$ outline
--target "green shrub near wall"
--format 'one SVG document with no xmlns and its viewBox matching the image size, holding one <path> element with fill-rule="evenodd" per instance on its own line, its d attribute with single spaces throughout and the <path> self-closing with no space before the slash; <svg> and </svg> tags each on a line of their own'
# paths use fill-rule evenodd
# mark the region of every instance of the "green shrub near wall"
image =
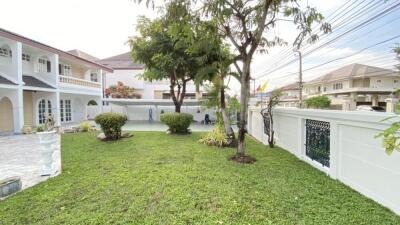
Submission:
<svg viewBox="0 0 400 225">
<path fill-rule="evenodd" d="M 318 109 L 329 108 L 331 104 L 331 100 L 326 96 L 314 96 L 316 97 L 312 97 L 305 100 L 306 107 L 309 108 L 314 108 Z"/>
<path fill-rule="evenodd" d="M 95 122 L 100 125 L 102 130 L 104 134 L 108 140 L 116 140 L 121 138 L 121 130 L 122 126 L 126 123 L 127 119 L 125 115 L 117 113 L 104 113 L 97 115 L 95 118 Z"/>
<path fill-rule="evenodd" d="M 188 129 L 193 120 L 193 116 L 192 114 L 184 113 L 178 113 L 174 112 L 172 113 L 165 113 L 160 115 L 160 121 L 168 126 L 171 133 L 188 133 Z"/>
</svg>

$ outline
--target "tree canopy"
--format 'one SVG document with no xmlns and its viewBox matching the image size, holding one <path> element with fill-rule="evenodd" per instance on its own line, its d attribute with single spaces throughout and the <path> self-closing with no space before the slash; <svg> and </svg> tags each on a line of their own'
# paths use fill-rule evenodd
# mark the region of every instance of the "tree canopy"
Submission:
<svg viewBox="0 0 400 225">
<path fill-rule="evenodd" d="M 329 24 L 324 23 L 322 15 L 316 9 L 309 6 L 302 7 L 299 0 L 262 0 L 258 1 L 244 0 L 204 0 L 202 8 L 203 16 L 207 17 L 216 22 L 221 33 L 235 48 L 233 62 L 239 75 L 238 79 L 241 84 L 240 103 L 241 105 L 239 127 L 239 141 L 237 155 L 242 157 L 234 157 L 242 162 L 246 162 L 245 148 L 244 142 L 246 130 L 248 106 L 250 91 L 250 78 L 251 80 L 250 68 L 253 57 L 256 52 L 266 53 L 271 48 L 278 45 L 285 45 L 286 41 L 279 37 L 275 31 L 276 26 L 279 21 L 290 21 L 296 25 L 298 33 L 293 44 L 298 49 L 304 40 L 312 42 L 318 39 L 317 33 L 312 33 L 311 26 L 315 23 L 321 23 L 320 29 L 324 32 L 329 32 L 331 28 Z"/>
<path fill-rule="evenodd" d="M 172 1 L 166 5 L 164 13 L 159 18 L 154 20 L 144 17 L 138 18 L 137 29 L 139 35 L 129 40 L 132 51 L 132 57 L 145 65 L 145 71 L 142 78 L 149 81 L 169 79 L 170 83 L 170 91 L 171 97 L 175 105 L 175 111 L 179 112 L 186 93 L 186 86 L 188 82 L 202 83 L 208 77 L 217 72 L 218 61 L 223 57 L 222 44 L 221 39 L 213 23 L 201 21 L 199 17 L 192 12 L 190 6 L 190 1 L 179 0 Z"/>
</svg>

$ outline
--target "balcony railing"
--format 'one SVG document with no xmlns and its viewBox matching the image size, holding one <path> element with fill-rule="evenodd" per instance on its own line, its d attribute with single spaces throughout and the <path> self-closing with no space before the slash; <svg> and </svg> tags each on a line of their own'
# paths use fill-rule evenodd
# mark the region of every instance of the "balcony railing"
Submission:
<svg viewBox="0 0 400 225">
<path fill-rule="evenodd" d="M 97 88 L 101 88 L 101 83 L 90 81 L 82 79 L 66 76 L 59 75 L 59 80 L 62 84 L 63 83 L 69 84 L 82 86 L 87 87 Z"/>
</svg>

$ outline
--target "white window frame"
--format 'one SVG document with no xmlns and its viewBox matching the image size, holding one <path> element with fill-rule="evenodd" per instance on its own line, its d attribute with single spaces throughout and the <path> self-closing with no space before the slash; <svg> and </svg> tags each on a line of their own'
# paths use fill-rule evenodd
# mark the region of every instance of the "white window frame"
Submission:
<svg viewBox="0 0 400 225">
<path fill-rule="evenodd" d="M 71 65 L 68 64 L 60 63 L 61 70 L 59 72 L 60 75 L 67 76 L 72 76 L 72 69 Z"/>
<path fill-rule="evenodd" d="M 60 119 L 62 123 L 65 123 L 72 122 L 72 101 L 69 99 L 61 99 L 60 102 Z"/>
<path fill-rule="evenodd" d="M 47 72 L 47 62 L 48 60 L 46 58 L 42 57 L 38 59 L 37 66 L 37 72 Z"/>
<path fill-rule="evenodd" d="M 336 83 L 333 85 L 333 89 L 336 90 L 344 89 L 343 88 L 343 83 L 339 82 L 341 83 Z"/>
<path fill-rule="evenodd" d="M 50 100 L 48 99 L 40 99 L 38 103 L 38 106 L 37 110 L 38 114 L 37 119 L 39 125 L 41 125 L 45 123 L 46 121 L 46 113 L 48 116 L 52 116 L 52 104 Z"/>
</svg>

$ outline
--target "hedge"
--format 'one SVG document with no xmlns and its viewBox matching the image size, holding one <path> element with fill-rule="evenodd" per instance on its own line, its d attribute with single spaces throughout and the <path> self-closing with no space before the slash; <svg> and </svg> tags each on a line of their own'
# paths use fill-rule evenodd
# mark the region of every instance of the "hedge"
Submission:
<svg viewBox="0 0 400 225">
<path fill-rule="evenodd" d="M 103 132 L 107 139 L 112 140 L 116 140 L 121 138 L 121 130 L 122 126 L 126 123 L 127 119 L 125 115 L 117 113 L 104 113 L 97 115 L 95 118 L 95 122 L 100 125 Z"/>
<path fill-rule="evenodd" d="M 188 133 L 188 129 L 190 125 L 193 120 L 193 116 L 192 114 L 184 113 L 179 113 L 173 112 L 175 113 L 165 113 L 160 115 L 160 121 L 168 126 L 171 133 Z"/>
</svg>

